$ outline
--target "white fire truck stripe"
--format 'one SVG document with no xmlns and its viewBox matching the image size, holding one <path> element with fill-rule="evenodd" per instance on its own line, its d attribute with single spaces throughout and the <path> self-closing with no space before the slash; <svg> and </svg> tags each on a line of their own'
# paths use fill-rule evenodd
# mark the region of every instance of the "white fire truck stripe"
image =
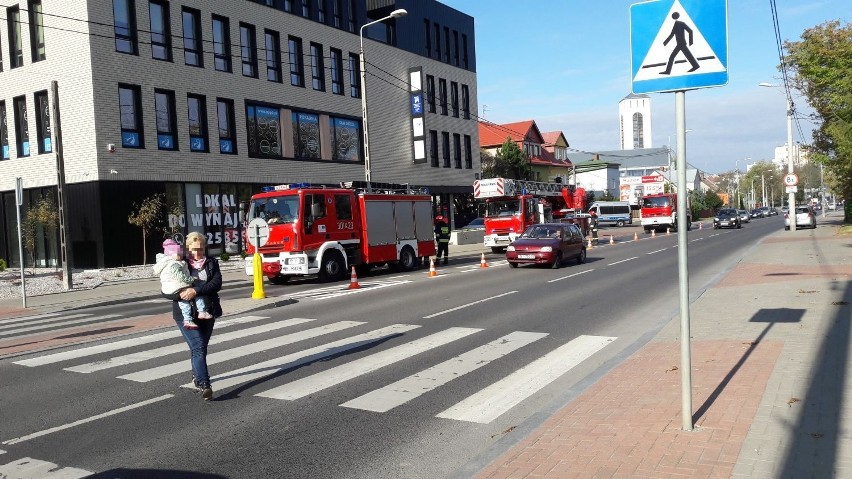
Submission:
<svg viewBox="0 0 852 479">
<path fill-rule="evenodd" d="M 119 356 L 101 361 L 97 361 L 63 369 L 67 371 L 82 373 L 89 373 L 111 368 L 145 361 L 162 357 L 167 355 L 185 352 L 187 348 L 185 342 L 148 350 L 123 356 Z M 272 331 L 313 321 L 315 319 L 297 318 L 260 325 L 255 327 L 213 336 L 208 345 L 214 345 L 266 332 Z"/>
<path fill-rule="evenodd" d="M 357 377 L 374 371 L 386 366 L 481 331 L 477 328 L 465 328 L 453 327 L 390 349 L 338 366 L 326 371 L 256 394 L 256 396 L 286 400 L 295 400 L 309 395 Z"/>
<path fill-rule="evenodd" d="M 69 329 L 73 325 L 83 323 L 92 322 L 120 317 L 122 315 L 114 314 L 109 314 L 111 315 L 91 316 L 64 322 L 60 324 L 44 324 L 36 326 L 32 326 L 9 330 L 0 332 L 0 336 L 6 336 L 26 332 L 37 331 L 62 326 L 55 331 Z"/>
<path fill-rule="evenodd" d="M 591 336 L 583 335 L 571 341 L 497 382 L 440 413 L 436 417 L 486 424 L 489 423 L 567 372 L 587 358 L 605 347 L 617 338 L 613 337 Z"/>
<path fill-rule="evenodd" d="M 363 322 L 344 321 L 318 327 L 291 334 L 241 346 L 209 355 L 207 359 L 208 365 L 215 364 L 229 360 L 238 358 L 316 337 L 363 324 Z M 139 382 L 147 382 L 192 370 L 189 361 L 181 361 L 179 362 L 120 376 L 118 378 Z"/>
<path fill-rule="evenodd" d="M 376 341 L 395 336 L 420 327 L 416 325 L 397 324 L 322 345 L 259 363 L 212 377 L 211 380 L 215 385 L 217 389 L 223 389 L 242 384 L 330 356 L 340 354 L 349 350 L 359 348 Z M 193 384 L 189 383 L 181 386 L 185 388 L 193 388 Z"/>
<path fill-rule="evenodd" d="M 513 332 L 505 336 L 408 377 L 344 403 L 340 406 L 377 412 L 385 412 L 418 397 L 468 373 L 476 370 L 522 347 L 547 336 L 547 333 L 524 332 Z"/>
<path fill-rule="evenodd" d="M 486 298 L 469 303 L 453 308 L 429 315 L 424 317 L 424 319 L 429 319 L 458 310 L 472 306 L 486 301 L 498 298 L 519 292 L 517 291 L 509 291 L 509 292 Z"/>
<path fill-rule="evenodd" d="M 74 350 L 51 354 L 14 362 L 16 364 L 31 367 L 55 363 L 67 360 L 90 356 L 98 354 L 132 347 L 163 340 L 182 337 L 181 331 L 171 330 L 170 331 L 104 344 Z M 223 328 L 269 318 L 260 316 L 246 316 L 231 320 L 223 321 L 217 321 L 215 328 L 217 331 Z"/>
</svg>

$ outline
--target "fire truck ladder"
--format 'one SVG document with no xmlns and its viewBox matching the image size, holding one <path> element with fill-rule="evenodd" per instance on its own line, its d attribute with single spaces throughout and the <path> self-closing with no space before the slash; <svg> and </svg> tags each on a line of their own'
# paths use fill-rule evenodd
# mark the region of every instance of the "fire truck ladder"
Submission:
<svg viewBox="0 0 852 479">
<path fill-rule="evenodd" d="M 537 196 L 561 196 L 562 189 L 566 187 L 570 190 L 573 190 L 573 187 L 565 184 L 557 183 L 551 183 L 512 179 L 504 179 L 504 193 L 508 196 L 513 196 L 525 194 L 529 194 Z"/>
</svg>

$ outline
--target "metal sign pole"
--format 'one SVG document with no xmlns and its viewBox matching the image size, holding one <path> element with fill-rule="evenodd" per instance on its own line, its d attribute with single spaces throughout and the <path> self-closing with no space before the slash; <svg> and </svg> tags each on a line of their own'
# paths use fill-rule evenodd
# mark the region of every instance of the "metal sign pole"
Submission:
<svg viewBox="0 0 852 479">
<path fill-rule="evenodd" d="M 677 152 L 677 203 L 678 213 L 677 217 L 678 237 L 678 262 L 681 326 L 681 367 L 682 389 L 682 428 L 687 431 L 693 431 L 691 380 L 691 356 L 690 333 L 689 298 L 687 254 L 687 233 L 690 214 L 687 199 L 689 194 L 686 177 L 686 136 L 685 113 L 685 91 L 677 91 L 676 96 Z"/>
<path fill-rule="evenodd" d="M 19 253 L 21 289 L 23 308 L 27 308 L 27 304 L 25 280 L 24 270 L 25 262 L 23 252 L 22 224 L 21 209 L 23 202 L 23 193 L 22 178 L 17 176 L 16 181 L 16 208 L 18 228 L 17 227 L 18 235 Z"/>
</svg>

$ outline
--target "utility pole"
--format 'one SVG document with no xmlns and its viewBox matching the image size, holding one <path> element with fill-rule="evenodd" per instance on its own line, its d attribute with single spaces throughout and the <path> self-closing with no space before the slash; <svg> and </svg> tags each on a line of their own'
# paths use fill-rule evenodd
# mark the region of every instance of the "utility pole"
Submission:
<svg viewBox="0 0 852 479">
<path fill-rule="evenodd" d="M 58 82 L 54 80 L 51 83 L 51 91 L 53 99 L 52 114 L 54 121 L 54 130 L 57 172 L 57 194 L 59 214 L 60 252 L 62 267 L 63 288 L 67 291 L 71 290 L 73 285 L 71 262 L 72 249 L 67 235 L 68 213 L 68 209 L 66 205 L 65 190 L 65 175 L 62 134 L 59 101 Z"/>
</svg>

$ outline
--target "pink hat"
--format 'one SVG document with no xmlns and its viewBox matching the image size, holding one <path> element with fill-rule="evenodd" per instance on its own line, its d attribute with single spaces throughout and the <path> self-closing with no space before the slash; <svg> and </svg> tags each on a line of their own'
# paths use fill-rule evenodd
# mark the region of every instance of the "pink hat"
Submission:
<svg viewBox="0 0 852 479">
<path fill-rule="evenodd" d="M 162 243 L 164 254 L 169 256 L 182 253 L 181 245 L 172 239 L 167 239 Z"/>
</svg>

